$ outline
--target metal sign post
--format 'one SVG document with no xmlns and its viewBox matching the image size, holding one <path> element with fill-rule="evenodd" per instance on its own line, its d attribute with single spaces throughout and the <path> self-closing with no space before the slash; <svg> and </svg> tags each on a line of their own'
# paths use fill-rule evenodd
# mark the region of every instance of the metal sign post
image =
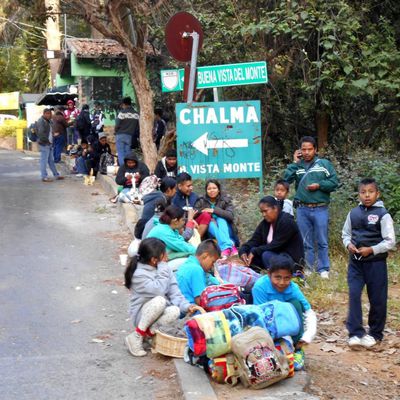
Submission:
<svg viewBox="0 0 400 400">
<path fill-rule="evenodd" d="M 183 37 L 183 38 L 187 38 L 192 37 L 193 41 L 192 45 L 192 49 L 190 65 L 190 71 L 189 84 L 187 101 L 190 105 L 193 101 L 193 96 L 195 88 L 196 74 L 197 60 L 199 40 L 199 35 L 197 32 L 193 31 L 192 33 L 184 32 Z"/>
</svg>

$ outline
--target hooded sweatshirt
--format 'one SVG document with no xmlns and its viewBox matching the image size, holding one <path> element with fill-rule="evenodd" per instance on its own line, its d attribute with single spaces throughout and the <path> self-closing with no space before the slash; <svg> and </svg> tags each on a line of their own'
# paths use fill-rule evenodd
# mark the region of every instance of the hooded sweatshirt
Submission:
<svg viewBox="0 0 400 400">
<path fill-rule="evenodd" d="M 139 114 L 130 106 L 120 110 L 117 116 L 115 123 L 115 135 L 122 134 L 128 134 L 133 136 L 138 129 L 139 121 Z"/>
<path fill-rule="evenodd" d="M 139 161 L 137 155 L 133 151 L 127 155 L 124 159 L 124 164 L 119 169 L 116 178 L 116 183 L 123 186 L 125 188 L 131 188 L 132 184 L 131 180 L 127 180 L 126 174 L 133 174 L 137 173 L 141 176 L 139 176 L 138 184 L 140 184 L 145 177 L 149 176 L 149 170 L 147 166 L 143 162 Z M 132 168 L 127 168 L 127 160 L 132 160 L 136 162 L 135 166 Z"/>
<path fill-rule="evenodd" d="M 342 232 L 343 245 L 347 248 L 351 242 L 357 247 L 371 247 L 374 253 L 365 258 L 354 258 L 359 262 L 385 259 L 389 250 L 394 250 L 396 243 L 395 234 L 393 221 L 390 215 L 385 208 L 382 201 L 377 201 L 370 207 L 366 207 L 361 203 L 350 211 L 347 216 Z M 353 259 L 355 255 L 350 255 Z"/>
<path fill-rule="evenodd" d="M 163 157 L 157 164 L 154 173 L 160 180 L 166 176 L 176 178 L 177 174 L 177 170 L 178 168 L 177 164 L 171 168 L 167 165 L 166 160 L 167 157 Z"/>
</svg>

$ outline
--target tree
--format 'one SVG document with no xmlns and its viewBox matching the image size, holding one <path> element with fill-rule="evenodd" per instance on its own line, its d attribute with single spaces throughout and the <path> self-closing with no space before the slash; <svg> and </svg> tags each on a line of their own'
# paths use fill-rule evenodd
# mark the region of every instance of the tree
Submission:
<svg viewBox="0 0 400 400">
<path fill-rule="evenodd" d="M 119 0 L 72 0 L 64 3 L 69 5 L 76 13 L 80 13 L 87 22 L 107 38 L 116 40 L 125 48 L 130 77 L 135 90 L 140 110 L 140 123 L 141 145 L 145 162 L 151 170 L 154 170 L 157 160 L 157 153 L 152 134 L 154 118 L 154 95 L 147 76 L 146 65 L 146 50 L 149 26 L 152 16 L 163 4 L 165 0 L 153 1 L 147 1 L 133 0 L 129 1 Z"/>
</svg>

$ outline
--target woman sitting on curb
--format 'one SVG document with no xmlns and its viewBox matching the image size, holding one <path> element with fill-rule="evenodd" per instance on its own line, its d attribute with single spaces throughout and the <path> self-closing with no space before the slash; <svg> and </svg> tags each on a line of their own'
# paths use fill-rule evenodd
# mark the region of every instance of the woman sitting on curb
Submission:
<svg viewBox="0 0 400 400">
<path fill-rule="evenodd" d="M 197 200 L 194 206 L 201 215 L 195 219 L 199 222 L 199 232 L 202 237 L 207 231 L 210 236 L 216 239 L 221 251 L 222 258 L 239 254 L 235 244 L 237 241 L 235 237 L 234 216 L 234 209 L 231 199 L 227 196 L 221 193 L 221 187 L 219 182 L 213 178 L 206 181 L 205 190 L 205 195 Z M 208 229 L 205 220 L 207 219 L 208 225 Z"/>
<path fill-rule="evenodd" d="M 158 327 L 165 325 L 172 325 L 178 320 L 181 312 L 184 313 L 194 311 L 193 307 L 185 298 L 180 291 L 173 273 L 171 269 L 166 262 L 167 258 L 166 247 L 162 241 L 154 238 L 150 238 L 142 241 L 139 247 L 138 254 L 132 258 L 130 263 L 125 272 L 125 286 L 131 290 L 130 314 L 136 330 L 124 339 L 130 353 L 134 356 L 145 356 L 146 352 L 143 348 L 143 340 L 148 337 L 152 337 Z"/>
<path fill-rule="evenodd" d="M 195 254 L 196 248 L 191 244 L 185 241 L 185 238 L 180 233 L 185 224 L 184 212 L 181 208 L 171 205 L 165 209 L 158 222 L 154 221 L 155 225 L 148 234 L 147 238 L 157 238 L 163 241 L 166 245 L 168 262 L 171 268 L 175 270 L 184 262 L 188 256 Z M 186 225 L 192 224 L 191 228 L 194 229 L 195 221 L 189 220 Z"/>
</svg>

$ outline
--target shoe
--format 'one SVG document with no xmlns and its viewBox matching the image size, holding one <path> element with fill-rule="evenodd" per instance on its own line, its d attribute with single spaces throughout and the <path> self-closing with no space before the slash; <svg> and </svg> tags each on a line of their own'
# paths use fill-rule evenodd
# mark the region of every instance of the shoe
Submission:
<svg viewBox="0 0 400 400">
<path fill-rule="evenodd" d="M 349 338 L 348 342 L 348 346 L 352 348 L 360 348 L 362 346 L 361 342 L 361 338 L 360 338 L 356 336 L 353 336 Z"/>
<path fill-rule="evenodd" d="M 142 336 L 135 331 L 129 335 L 125 337 L 125 343 L 127 347 L 129 352 L 134 356 L 138 357 L 142 357 L 146 355 L 147 353 L 143 348 L 143 336 Z"/>
<path fill-rule="evenodd" d="M 83 174 L 78 173 L 78 174 L 75 175 L 75 176 L 80 178 L 83 177 Z"/>
<path fill-rule="evenodd" d="M 56 177 L 56 180 L 64 180 L 64 177 L 59 175 Z"/>
<path fill-rule="evenodd" d="M 221 253 L 221 258 L 224 259 L 228 258 L 231 254 L 231 250 L 229 248 L 224 250 Z"/>
<path fill-rule="evenodd" d="M 368 335 L 363 336 L 360 341 L 361 346 L 366 348 L 370 348 L 374 346 L 378 342 L 376 342 L 375 338 L 370 335 L 366 334 Z"/>
<path fill-rule="evenodd" d="M 42 181 L 45 182 L 53 182 L 53 179 L 46 177 L 47 178 L 42 178 Z"/>
<path fill-rule="evenodd" d="M 329 279 L 329 271 L 323 271 L 320 273 L 320 277 L 323 279 Z"/>
<path fill-rule="evenodd" d="M 230 253 L 230 256 L 237 256 L 239 253 L 237 248 L 235 247 L 237 246 L 233 246 Z"/>
<path fill-rule="evenodd" d="M 297 371 L 304 369 L 304 351 L 301 349 L 295 351 L 293 357 L 294 355 L 294 370 Z"/>
</svg>

